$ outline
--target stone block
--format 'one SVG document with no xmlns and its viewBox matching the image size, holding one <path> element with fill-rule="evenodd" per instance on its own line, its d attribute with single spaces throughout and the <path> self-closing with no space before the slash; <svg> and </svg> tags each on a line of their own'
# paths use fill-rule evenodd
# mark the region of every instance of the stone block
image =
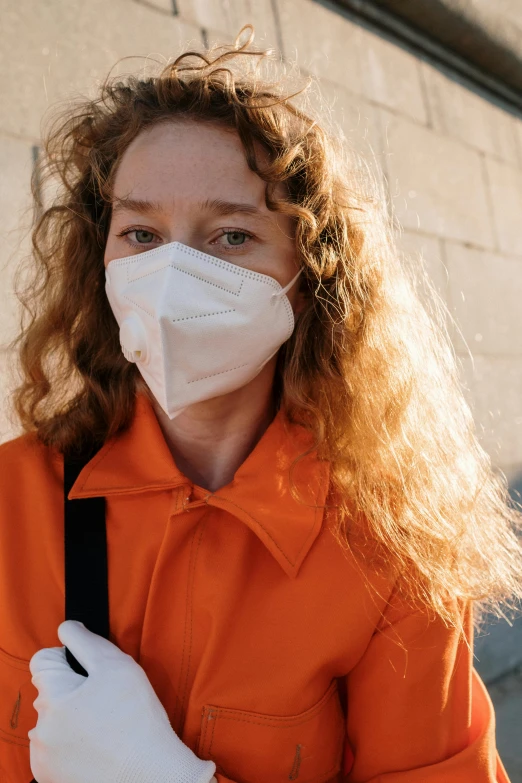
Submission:
<svg viewBox="0 0 522 783">
<path fill-rule="evenodd" d="M 311 0 L 278 0 L 278 5 L 284 54 L 286 58 L 292 61 L 297 60 L 300 66 L 319 77 L 338 84 L 352 93 L 363 94 L 360 54 L 358 43 L 361 33 L 361 28 L 334 10 Z"/>
<path fill-rule="evenodd" d="M 496 17 L 503 20 L 507 19 L 512 23 L 522 29 L 522 6 L 519 0 L 496 0 L 493 5 L 490 0 L 473 0 L 473 5 L 476 10 L 488 15 L 492 20 Z"/>
<path fill-rule="evenodd" d="M 423 274 L 426 273 L 442 300 L 447 304 L 449 280 L 447 268 L 445 264 L 440 239 L 411 231 L 404 231 L 396 236 L 397 247 L 403 253 L 408 264 L 419 278 L 419 295 L 423 294 L 422 284 Z"/>
<path fill-rule="evenodd" d="M 282 61 L 277 43 L 270 39 L 268 35 L 260 35 L 256 26 L 253 47 L 263 51 L 269 52 L 269 56 L 263 58 L 249 59 L 238 58 L 231 66 L 234 71 L 252 73 L 261 81 L 277 86 L 281 80 L 285 83 L 286 90 L 286 78 L 287 72 L 289 77 L 288 93 L 294 92 L 293 82 L 298 74 L 292 75 L 291 70 Z M 240 29 L 239 27 L 224 32 L 218 29 L 206 28 L 201 29 L 203 43 L 205 48 L 219 48 L 225 45 L 229 46 L 234 44 Z M 242 38 L 247 39 L 248 34 L 245 30 Z"/>
<path fill-rule="evenodd" d="M 175 16 L 179 14 L 179 5 L 178 0 L 132 0 L 135 2 L 145 6 L 152 10 L 168 16 Z"/>
<path fill-rule="evenodd" d="M 385 163 L 395 215 L 403 228 L 471 243 L 488 248 L 493 246 L 494 240 L 480 154 L 458 142 L 403 118 L 381 109 L 382 132 L 385 139 Z"/>
<path fill-rule="evenodd" d="M 522 256 L 522 234 L 521 227 L 522 205 L 522 171 L 513 167 L 486 157 L 485 162 L 488 183 L 490 191 L 490 200 L 493 218 L 495 226 L 499 249 L 506 253 Z"/>
<path fill-rule="evenodd" d="M 12 353 L 8 353 L 4 348 L 0 352 L 0 444 L 17 437 L 21 432 L 21 427 L 14 414 L 13 407 L 11 403 L 11 395 L 15 386 L 14 377 L 12 370 L 16 358 Z"/>
<path fill-rule="evenodd" d="M 29 253 L 29 233 L 32 216 L 30 189 L 30 180 L 33 162 L 32 149 L 30 142 L 0 135 L 0 169 L 2 173 L 0 180 L 0 212 L 3 218 L 0 233 L 0 431 L 0 443 L 14 436 L 16 432 L 16 426 L 10 419 L 11 413 L 9 395 L 16 381 L 13 373 L 15 364 L 13 355 L 7 346 L 15 336 L 18 328 L 20 309 L 13 288 L 13 276 L 21 259 Z"/>
<path fill-rule="evenodd" d="M 202 29 L 202 40 L 205 48 L 218 47 L 224 45 L 229 45 L 234 43 L 236 35 L 231 32 L 223 32 L 223 31 L 206 28 Z M 256 44 L 257 42 L 257 35 L 256 37 Z"/>
<path fill-rule="evenodd" d="M 477 435 L 482 446 L 492 459 L 492 464 L 506 472 L 514 465 L 522 465 L 522 363 L 519 357 L 489 356 L 458 354 L 460 375 L 464 392 L 472 411 L 477 429 Z"/>
<path fill-rule="evenodd" d="M 278 37 L 271 0 L 211 0 L 175 0 L 181 18 L 212 32 L 212 38 L 216 37 L 220 42 L 221 34 L 226 34 L 232 41 L 245 24 L 253 24 L 255 32 L 255 43 L 263 47 L 278 47 Z"/>
<path fill-rule="evenodd" d="M 200 31 L 195 25 L 161 12 L 148 5 L 122 0 L 90 0 L 69 0 L 65 3 L 35 3 L 30 0 L 21 0 L 2 12 L 2 46 L 0 50 L 0 67 L 3 73 L 10 72 L 10 78 L 1 81 L 1 104 L 9 109 L 0 115 L 0 131 L 38 140 L 42 115 L 54 103 L 82 94 L 94 94 L 98 84 L 122 57 L 138 58 L 122 61 L 113 73 L 141 72 L 146 66 L 145 57 L 163 62 L 178 55 L 187 45 L 202 47 Z"/>
<path fill-rule="evenodd" d="M 358 39 L 363 93 L 365 97 L 399 113 L 404 114 L 420 123 L 425 124 L 428 118 L 420 75 L 420 67 L 418 58 L 385 38 L 362 28 Z"/>
<path fill-rule="evenodd" d="M 515 132 L 517 141 L 518 163 L 518 168 L 522 168 L 522 120 L 519 116 L 514 118 L 515 128 Z"/>
<path fill-rule="evenodd" d="M 522 262 L 520 258 L 504 256 L 446 241 L 446 256 L 449 275 L 450 297 L 450 310 L 458 325 L 454 337 L 456 349 L 464 353 L 467 349 L 484 355 L 502 355 L 522 358 L 522 310 L 520 306 L 522 299 Z"/>
<path fill-rule="evenodd" d="M 473 91 L 458 81 L 456 76 L 447 73 L 421 60 L 420 65 L 425 83 L 432 127 L 440 133 L 460 140 L 464 143 L 484 152 L 513 164 L 519 165 L 516 134 L 516 121 L 513 114 L 497 106 L 478 92 Z"/>
<path fill-rule="evenodd" d="M 375 177 L 379 187 L 383 187 L 382 149 L 376 108 L 362 98 L 349 92 L 338 85 L 322 78 L 319 82 L 313 82 L 307 96 L 309 106 L 304 104 L 303 108 L 317 118 L 318 122 L 336 138 L 342 140 L 346 150 L 347 158 L 356 170 L 368 167 L 371 176 Z"/>
<path fill-rule="evenodd" d="M 18 314 L 18 307 L 12 289 L 12 279 L 14 271 L 20 260 L 29 250 L 29 235 L 32 219 L 32 201 L 30 191 L 30 182 L 33 163 L 32 146 L 26 141 L 0 135 L 0 169 L 2 173 L 0 180 L 0 212 L 3 218 L 0 233 L 0 270 L 2 285 L 0 291 L 0 344 L 12 338 L 14 325 Z"/>
<path fill-rule="evenodd" d="M 475 666 L 485 683 L 493 682 L 522 664 L 522 616 L 511 620 L 511 626 L 504 620 L 495 620 L 484 626 L 480 633 L 476 634 L 474 647 L 475 661 Z"/>
</svg>

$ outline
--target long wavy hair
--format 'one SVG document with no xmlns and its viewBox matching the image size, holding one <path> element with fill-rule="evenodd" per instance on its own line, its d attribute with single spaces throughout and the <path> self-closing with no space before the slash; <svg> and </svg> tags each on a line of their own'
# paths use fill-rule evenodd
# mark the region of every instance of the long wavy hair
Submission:
<svg viewBox="0 0 522 783">
<path fill-rule="evenodd" d="M 505 477 L 493 470 L 490 459 L 477 440 L 473 419 L 460 386 L 455 356 L 444 323 L 444 306 L 426 279 L 428 297 L 418 297 L 418 279 L 397 251 L 382 189 L 366 167 L 356 166 L 318 120 L 306 113 L 281 79 L 273 82 L 259 75 L 271 54 L 254 49 L 251 29 L 248 40 L 202 52 L 187 52 L 149 76 L 109 77 L 95 99 L 70 104 L 49 129 L 33 187 L 39 213 L 33 229 L 29 279 L 18 293 L 24 306 L 22 328 L 16 343 L 23 379 L 14 395 L 15 410 L 25 431 L 34 431 L 42 442 L 63 452 L 106 441 L 128 427 L 133 416 L 139 372 L 121 353 L 117 325 L 105 296 L 103 256 L 111 212 L 111 188 L 121 156 L 138 133 L 158 123 L 182 119 L 213 123 L 237 130 L 249 167 L 266 182 L 267 207 L 293 216 L 306 304 L 291 338 L 280 351 L 276 380 L 281 407 L 313 433 L 320 456 L 330 462 L 335 529 L 339 543 L 363 554 L 366 565 L 393 570 L 402 593 L 451 623 L 458 623 L 457 605 L 469 600 L 497 615 L 515 606 L 522 595 L 522 552 L 517 538 L 522 516 L 508 494 Z M 52 204 L 44 209 L 37 196 L 46 181 L 61 183 Z M 268 153 L 269 162 L 261 166 L 255 154 L 259 143 Z M 276 183 L 285 183 L 286 198 L 275 198 Z"/>
</svg>

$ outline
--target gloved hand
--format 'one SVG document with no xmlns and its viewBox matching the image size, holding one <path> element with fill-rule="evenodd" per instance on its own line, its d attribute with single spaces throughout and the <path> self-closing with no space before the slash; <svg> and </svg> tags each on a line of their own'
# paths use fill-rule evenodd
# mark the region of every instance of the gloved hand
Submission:
<svg viewBox="0 0 522 783">
<path fill-rule="evenodd" d="M 108 640 L 90 632 L 82 623 L 67 620 L 58 627 L 58 636 L 89 674 L 88 678 L 75 673 L 66 660 L 65 647 L 43 648 L 34 654 L 30 662 L 31 680 L 40 693 L 33 704 L 39 715 L 36 727 L 29 731 L 31 769 L 38 783 L 210 783 L 215 771 L 215 763 L 198 758 L 178 737 L 172 728 L 165 710 L 155 693 L 142 667 Z"/>
</svg>

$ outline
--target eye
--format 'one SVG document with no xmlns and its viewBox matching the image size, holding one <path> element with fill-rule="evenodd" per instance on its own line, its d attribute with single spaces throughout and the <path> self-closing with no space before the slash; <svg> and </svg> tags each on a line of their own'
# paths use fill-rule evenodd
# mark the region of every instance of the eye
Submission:
<svg viewBox="0 0 522 783">
<path fill-rule="evenodd" d="M 231 231 L 224 234 L 227 238 L 229 244 L 235 246 L 243 244 L 248 236 L 245 232 L 235 231 Z"/>
<path fill-rule="evenodd" d="M 228 249 L 239 248 L 250 243 L 250 241 L 254 239 L 253 235 L 246 231 L 242 231 L 237 229 L 221 229 L 221 234 L 216 238 L 218 239 L 212 241 L 211 244 L 217 244 L 225 251 Z"/>
<path fill-rule="evenodd" d="M 149 230 L 136 227 L 126 229 L 117 234 L 118 237 L 122 237 L 127 243 L 133 247 L 136 247 L 140 245 L 157 244 L 161 242 L 161 238 L 155 233 Z"/>
<path fill-rule="evenodd" d="M 144 244 L 151 243 L 153 240 L 155 235 L 152 232 L 144 230 L 139 230 L 138 229 L 129 233 L 134 233 L 135 235 L 136 242 L 140 244 Z"/>
</svg>

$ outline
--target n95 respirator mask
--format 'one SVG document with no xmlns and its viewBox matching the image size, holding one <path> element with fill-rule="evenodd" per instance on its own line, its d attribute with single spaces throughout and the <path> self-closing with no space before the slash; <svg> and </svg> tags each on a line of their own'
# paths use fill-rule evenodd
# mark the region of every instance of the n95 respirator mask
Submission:
<svg viewBox="0 0 522 783">
<path fill-rule="evenodd" d="M 274 279 L 204 253 L 178 242 L 174 242 L 129 257 L 111 260 L 106 268 L 106 294 L 120 330 L 121 348 L 128 361 L 135 362 L 145 382 L 167 415 L 172 419 L 189 405 L 236 390 L 251 381 L 294 331 L 293 309 L 286 295 L 300 272 L 284 288 Z"/>
</svg>

